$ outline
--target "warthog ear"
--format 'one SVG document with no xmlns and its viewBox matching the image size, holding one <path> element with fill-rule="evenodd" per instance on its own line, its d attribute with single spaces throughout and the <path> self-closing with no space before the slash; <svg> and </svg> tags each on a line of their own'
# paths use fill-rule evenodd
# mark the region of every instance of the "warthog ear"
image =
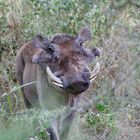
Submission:
<svg viewBox="0 0 140 140">
<path fill-rule="evenodd" d="M 77 38 L 77 42 L 78 40 L 80 44 L 84 43 L 86 41 L 91 40 L 92 36 L 92 33 L 90 28 L 86 26 L 87 27 L 83 27 L 79 32 Z"/>
<path fill-rule="evenodd" d="M 41 35 L 35 35 L 37 36 L 33 39 L 32 43 L 33 41 L 34 47 L 39 48 L 45 49 L 45 51 L 48 46 L 49 42 L 48 38 L 45 38 Z"/>
</svg>

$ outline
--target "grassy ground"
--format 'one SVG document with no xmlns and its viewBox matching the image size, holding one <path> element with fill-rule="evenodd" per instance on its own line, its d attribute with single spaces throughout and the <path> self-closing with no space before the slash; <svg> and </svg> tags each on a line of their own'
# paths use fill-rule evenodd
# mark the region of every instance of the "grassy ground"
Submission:
<svg viewBox="0 0 140 140">
<path fill-rule="evenodd" d="M 108 0 L 99 2 L 95 0 L 94 2 L 90 0 L 86 3 L 79 0 L 78 1 L 72 0 L 68 1 L 52 0 L 46 4 L 44 0 L 37 1 L 37 0 L 28 1 L 16 0 L 18 1 L 9 0 L 6 2 L 2 0 L 0 2 L 0 81 L 0 97 L 5 93 L 10 93 L 0 98 L 0 140 L 11 140 L 11 136 L 13 140 L 24 140 L 36 136 L 36 140 L 41 139 L 46 139 L 46 129 L 49 125 L 47 115 L 49 114 L 44 111 L 36 110 L 27 111 L 25 108 L 20 90 L 17 90 L 18 85 L 14 73 L 14 61 L 17 50 L 22 44 L 31 38 L 36 34 L 41 32 L 42 34 L 50 36 L 55 33 L 60 32 L 66 32 L 74 34 L 79 30 L 79 28 L 87 24 L 91 26 L 94 35 L 92 41 L 88 43 L 92 46 L 96 46 L 102 49 L 102 56 L 98 60 L 101 64 L 101 71 L 95 83 L 90 87 L 86 93 L 86 96 L 82 103 L 83 104 L 88 101 L 92 101 L 92 105 L 86 113 L 82 114 L 78 114 L 72 126 L 69 136 L 69 140 L 73 140 L 77 139 L 84 140 L 94 140 L 92 139 L 107 140 L 130 140 L 128 139 L 138 140 L 140 136 L 140 19 L 140 9 L 138 5 L 130 3 L 120 6 L 116 6 Z"/>
</svg>

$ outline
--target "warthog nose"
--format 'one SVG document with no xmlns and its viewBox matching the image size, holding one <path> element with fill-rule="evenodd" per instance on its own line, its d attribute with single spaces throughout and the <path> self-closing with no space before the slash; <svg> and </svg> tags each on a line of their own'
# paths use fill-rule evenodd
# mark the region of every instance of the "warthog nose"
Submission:
<svg viewBox="0 0 140 140">
<path fill-rule="evenodd" d="M 68 87 L 64 88 L 71 93 L 74 94 L 79 94 L 85 91 L 89 86 L 89 82 L 83 81 L 76 81 L 72 83 L 66 86 Z"/>
</svg>

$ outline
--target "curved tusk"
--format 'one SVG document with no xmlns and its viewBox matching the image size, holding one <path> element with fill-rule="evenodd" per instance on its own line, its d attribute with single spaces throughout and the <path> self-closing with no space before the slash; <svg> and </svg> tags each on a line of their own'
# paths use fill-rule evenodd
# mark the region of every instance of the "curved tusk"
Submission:
<svg viewBox="0 0 140 140">
<path fill-rule="evenodd" d="M 52 72 L 48 66 L 46 69 L 46 70 L 49 76 L 54 82 L 62 85 L 62 83 L 61 79 L 55 76 Z"/>
<path fill-rule="evenodd" d="M 55 82 L 51 82 L 55 85 L 61 87 L 63 87 L 63 85 Z"/>
<path fill-rule="evenodd" d="M 91 83 L 95 80 L 97 76 L 93 77 L 95 78 L 90 79 L 90 83 Z"/>
<path fill-rule="evenodd" d="M 94 69 L 90 74 L 90 80 L 92 80 L 93 81 L 96 77 L 100 70 L 100 65 L 97 61 L 95 68 Z"/>
</svg>

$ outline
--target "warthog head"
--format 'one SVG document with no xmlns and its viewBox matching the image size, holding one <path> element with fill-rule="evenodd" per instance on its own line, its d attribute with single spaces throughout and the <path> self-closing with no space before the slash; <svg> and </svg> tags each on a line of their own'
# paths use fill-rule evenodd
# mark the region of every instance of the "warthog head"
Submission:
<svg viewBox="0 0 140 140">
<path fill-rule="evenodd" d="M 53 85 L 59 87 L 65 91 L 69 92 L 67 93 L 78 94 L 84 92 L 89 86 L 96 76 L 100 68 L 99 62 L 98 64 L 97 62 L 95 69 L 91 71 L 88 66 L 96 56 L 100 56 L 100 51 L 97 47 L 91 50 L 84 46 L 84 42 L 90 40 L 92 36 L 91 33 L 90 28 L 86 27 L 79 32 L 77 36 L 73 36 L 66 34 L 58 34 L 56 35 L 50 40 L 39 35 L 36 36 L 33 41 L 35 48 L 39 48 L 44 50 L 39 53 L 35 54 L 32 58 L 32 62 L 38 64 L 42 67 L 46 69 L 48 76 L 50 80 L 48 81 Z"/>
</svg>

